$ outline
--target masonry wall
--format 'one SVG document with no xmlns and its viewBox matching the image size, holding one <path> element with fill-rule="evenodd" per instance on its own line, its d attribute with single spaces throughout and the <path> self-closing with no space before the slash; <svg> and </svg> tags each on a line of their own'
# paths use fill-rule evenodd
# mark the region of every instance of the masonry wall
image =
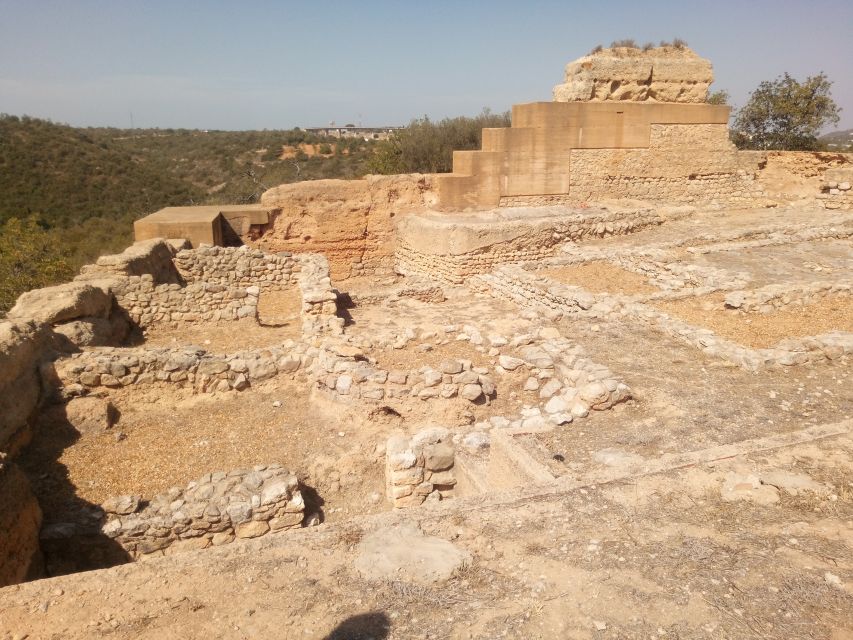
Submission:
<svg viewBox="0 0 853 640">
<path fill-rule="evenodd" d="M 139 496 L 122 496 L 109 500 L 103 506 L 107 516 L 99 531 L 120 545 L 132 558 L 165 554 L 227 544 L 238 538 L 249 538 L 300 527 L 304 517 L 305 506 L 296 477 L 279 465 L 262 465 L 254 468 L 208 474 L 182 488 L 177 487 L 143 502 Z"/>
<path fill-rule="evenodd" d="M 251 244 L 269 252 L 290 251 L 323 253 L 328 259 L 332 278 L 336 281 L 360 275 L 391 273 L 393 269 L 395 222 L 411 211 L 421 211 L 431 207 L 438 199 L 433 189 L 433 176 L 416 174 L 385 176 L 371 176 L 358 180 L 320 180 L 281 185 L 263 193 L 262 203 L 273 210 L 271 222 L 261 230 L 261 236 Z"/>
</svg>

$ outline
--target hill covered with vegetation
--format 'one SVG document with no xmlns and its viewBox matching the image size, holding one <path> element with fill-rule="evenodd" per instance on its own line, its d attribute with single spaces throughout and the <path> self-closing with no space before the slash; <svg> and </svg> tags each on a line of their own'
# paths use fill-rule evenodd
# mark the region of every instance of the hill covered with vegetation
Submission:
<svg viewBox="0 0 853 640">
<path fill-rule="evenodd" d="M 23 291 L 68 279 L 83 265 L 106 253 L 121 251 L 132 241 L 132 221 L 165 206 L 249 203 L 257 201 L 264 190 L 283 183 L 328 178 L 353 179 L 371 173 L 434 172 L 451 171 L 452 149 L 479 149 L 483 126 L 509 126 L 509 114 L 493 115 L 486 111 L 473 118 L 449 118 L 435 123 L 422 117 L 384 142 L 358 138 L 330 139 L 301 130 L 219 131 L 156 129 L 79 128 L 34 118 L 0 114 L 0 316 Z"/>
</svg>

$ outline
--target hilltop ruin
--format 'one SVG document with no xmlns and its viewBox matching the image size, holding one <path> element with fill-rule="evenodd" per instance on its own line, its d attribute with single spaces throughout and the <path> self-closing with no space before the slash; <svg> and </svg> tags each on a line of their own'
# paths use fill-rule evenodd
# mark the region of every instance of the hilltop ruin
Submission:
<svg viewBox="0 0 853 640">
<path fill-rule="evenodd" d="M 739 152 L 728 141 L 729 107 L 706 104 L 712 65 L 688 49 L 669 47 L 648 51 L 607 49 L 569 64 L 552 102 L 515 105 L 511 128 L 484 130 L 482 151 L 454 153 L 454 174 L 381 176 L 280 185 L 252 205 L 167 208 L 135 223 L 136 244 L 83 268 L 73 282 L 24 293 L 0 326 L 0 581 L 0 592 L 0 629 L 10 637 L 157 637 L 164 632 L 221 635 L 224 623 L 250 637 L 598 637 L 602 635 L 680 637 L 829 634 L 852 630 L 853 408 L 853 221 L 849 155 Z"/>
</svg>

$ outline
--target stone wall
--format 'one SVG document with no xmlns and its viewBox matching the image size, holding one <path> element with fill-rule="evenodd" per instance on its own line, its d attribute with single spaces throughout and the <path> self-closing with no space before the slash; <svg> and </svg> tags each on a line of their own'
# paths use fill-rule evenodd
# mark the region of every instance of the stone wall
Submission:
<svg viewBox="0 0 853 640">
<path fill-rule="evenodd" d="M 288 341 L 278 346 L 223 355 L 211 354 L 199 348 L 139 348 L 135 349 L 93 348 L 84 352 L 71 354 L 55 364 L 57 376 L 69 393 L 87 392 L 102 387 L 113 388 L 162 382 L 190 388 L 200 393 L 243 389 L 281 373 L 294 373 L 311 361 L 318 351 L 301 343 Z"/>
<path fill-rule="evenodd" d="M 647 324 L 668 335 L 694 346 L 710 356 L 731 362 L 748 370 L 757 371 L 769 367 L 798 365 L 838 359 L 853 352 L 853 334 L 835 332 L 803 338 L 784 339 L 771 348 L 752 349 L 722 338 L 705 328 L 692 325 L 673 317 L 649 305 L 638 302 L 630 296 L 610 294 L 591 294 L 579 288 L 561 284 L 547 278 L 538 277 L 517 266 L 504 266 L 497 273 L 477 276 L 468 281 L 471 286 L 494 296 L 511 300 L 523 307 L 556 319 L 565 314 L 587 314 L 591 317 L 621 319 L 627 316 Z M 844 295 L 845 291 L 837 290 L 835 294 Z"/>
<path fill-rule="evenodd" d="M 29 482 L 22 471 L 6 459 L 5 455 L 0 452 L 0 587 L 14 584 L 39 575 L 41 571 L 41 557 L 39 543 L 39 530 L 42 520 L 42 514 L 35 496 L 31 492 Z"/>
<path fill-rule="evenodd" d="M 826 209 L 835 209 L 848 210 L 853 209 L 853 189 L 850 188 L 853 183 L 853 168 L 835 168 L 826 171 L 823 177 L 823 181 L 821 187 L 821 194 L 817 197 Z"/>
<path fill-rule="evenodd" d="M 328 257 L 332 278 L 336 281 L 359 275 L 392 273 L 393 269 L 395 222 L 409 212 L 426 210 L 436 202 L 432 176 L 416 174 L 409 175 L 371 176 L 358 180 L 319 180 L 280 185 L 262 194 L 262 203 L 273 210 L 271 223 L 261 230 L 261 237 L 252 244 L 269 252 L 289 251 L 321 253 Z"/>
<path fill-rule="evenodd" d="M 572 151 L 569 172 L 571 184 L 568 196 L 577 201 L 596 201 L 609 198 L 628 198 L 659 202 L 749 204 L 763 197 L 765 193 L 755 179 L 755 175 L 739 162 L 738 152 L 729 140 L 727 126 L 722 124 L 672 125 L 652 124 L 650 143 L 648 149 L 578 149 Z"/>
<path fill-rule="evenodd" d="M 402 435 L 396 435 L 389 438 L 386 445 L 386 495 L 395 508 L 401 508 L 420 505 L 425 501 L 437 501 L 452 496 L 457 482 L 454 472 L 455 448 L 450 432 L 443 427 L 431 427 L 421 431 L 410 438 Z"/>
<path fill-rule="evenodd" d="M 730 309 L 737 309 L 744 312 L 768 313 L 783 308 L 791 306 L 801 306 L 815 303 L 825 298 L 833 298 L 850 297 L 853 285 L 828 282 L 814 282 L 800 285 L 782 284 L 769 285 L 759 289 L 734 291 L 726 295 L 724 305 Z"/>
<path fill-rule="evenodd" d="M 249 538 L 300 527 L 304 517 L 305 506 L 296 477 L 276 464 L 248 469 L 208 474 L 182 488 L 175 487 L 144 502 L 137 496 L 120 496 L 109 500 L 102 505 L 107 517 L 99 531 L 122 546 L 132 557 L 160 555 L 227 544 L 238 538 Z"/>
</svg>

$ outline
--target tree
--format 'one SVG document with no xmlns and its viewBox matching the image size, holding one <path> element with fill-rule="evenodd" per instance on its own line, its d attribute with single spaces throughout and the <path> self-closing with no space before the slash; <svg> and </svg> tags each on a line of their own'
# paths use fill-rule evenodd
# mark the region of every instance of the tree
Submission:
<svg viewBox="0 0 853 640">
<path fill-rule="evenodd" d="M 741 148 L 760 149 L 814 150 L 819 148 L 818 136 L 824 127 L 838 122 L 840 109 L 832 98 L 830 92 L 832 83 L 823 72 L 807 78 L 802 84 L 786 73 L 774 80 L 762 82 L 751 95 L 747 103 L 736 115 L 734 127 L 734 141 Z"/>
<path fill-rule="evenodd" d="M 729 104 L 730 94 L 725 90 L 719 90 L 713 92 L 708 95 L 707 102 L 708 104 L 719 105 L 725 105 Z"/>
<path fill-rule="evenodd" d="M 74 273 L 63 256 L 58 253 L 56 247 L 61 241 L 57 234 L 44 230 L 33 217 L 22 220 L 12 217 L 0 226 L 0 315 L 11 308 L 19 295 L 27 290 L 48 286 L 69 278 Z"/>
</svg>

